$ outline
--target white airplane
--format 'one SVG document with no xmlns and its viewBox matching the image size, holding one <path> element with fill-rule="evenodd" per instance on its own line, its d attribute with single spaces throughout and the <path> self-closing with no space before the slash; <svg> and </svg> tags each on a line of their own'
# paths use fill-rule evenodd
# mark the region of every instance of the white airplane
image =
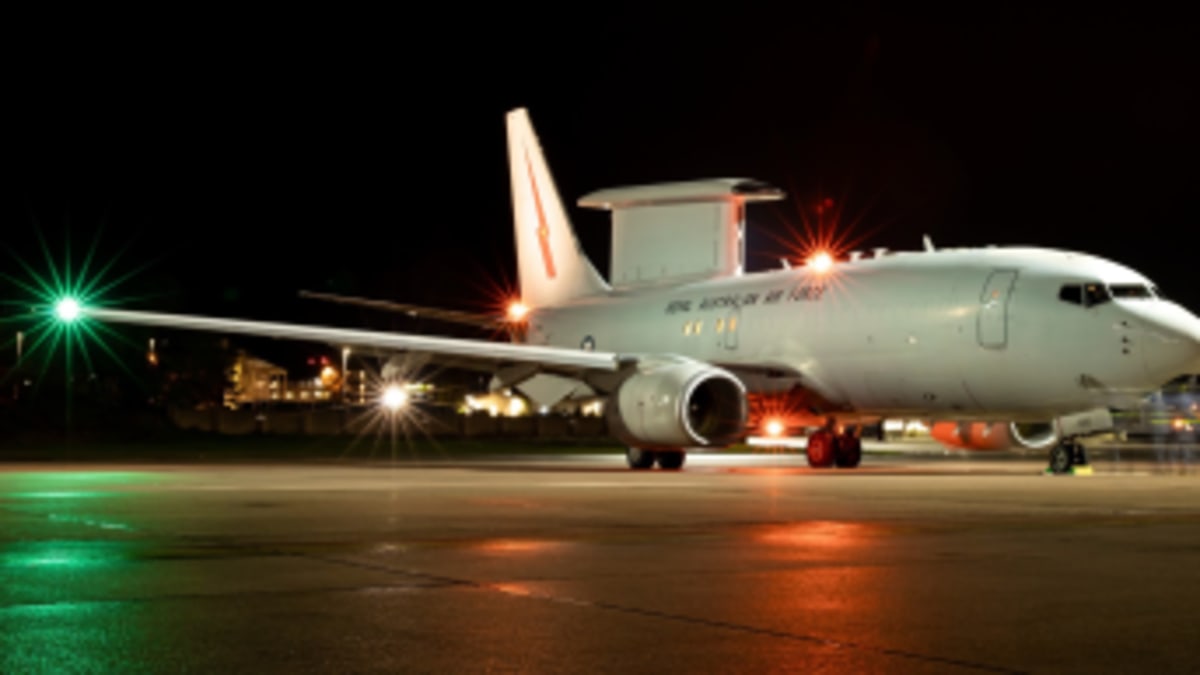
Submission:
<svg viewBox="0 0 1200 675">
<path fill-rule="evenodd" d="M 945 249 L 887 253 L 836 261 L 824 257 L 800 266 L 748 274 L 741 269 L 745 202 L 779 198 L 778 191 L 754 180 L 726 179 L 601 190 L 579 203 L 614 210 L 614 269 L 607 282 L 582 253 L 524 108 L 506 116 L 521 302 L 528 308 L 526 329 L 510 343 L 94 307 L 78 308 L 80 317 L 90 320 L 294 339 L 429 355 L 488 368 L 497 387 L 515 386 L 540 405 L 581 397 L 603 396 L 611 433 L 626 445 L 629 467 L 679 469 L 688 450 L 725 448 L 749 435 L 750 399 L 765 396 L 788 397 L 803 423 L 819 427 L 808 436 L 806 455 L 811 467 L 856 467 L 861 460 L 861 427 L 889 417 L 942 420 L 940 438 L 967 447 L 1049 448 L 1051 470 L 1061 474 L 1087 462 L 1080 438 L 1112 429 L 1111 409 L 1127 407 L 1180 373 L 1200 371 L 1200 318 L 1162 296 L 1148 278 L 1125 266 L 1083 253 L 1033 248 Z M 699 213 L 706 222 L 682 222 Z"/>
</svg>

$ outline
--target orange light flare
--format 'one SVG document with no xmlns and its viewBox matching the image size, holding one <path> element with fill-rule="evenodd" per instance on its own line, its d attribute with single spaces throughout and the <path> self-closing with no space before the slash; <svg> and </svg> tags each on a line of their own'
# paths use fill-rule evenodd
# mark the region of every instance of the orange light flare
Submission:
<svg viewBox="0 0 1200 675">
<path fill-rule="evenodd" d="M 506 312 L 506 316 L 509 322 L 514 323 L 521 323 L 527 318 L 529 311 L 529 307 L 519 300 L 512 300 L 508 305 Z"/>
<path fill-rule="evenodd" d="M 832 270 L 834 266 L 834 258 L 828 251 L 820 251 L 815 253 L 807 259 L 806 264 L 816 273 L 823 275 Z"/>
<path fill-rule="evenodd" d="M 764 431 L 768 437 L 779 438 L 783 436 L 786 430 L 784 422 L 777 418 L 770 418 L 764 422 Z"/>
<path fill-rule="evenodd" d="M 824 420 L 815 418 L 806 409 L 806 402 L 803 397 L 785 393 L 771 394 L 763 394 L 751 393 L 747 398 L 749 409 L 748 423 L 751 435 L 761 435 L 767 438 L 776 439 L 786 438 L 792 432 L 806 426 L 819 426 Z"/>
<path fill-rule="evenodd" d="M 532 308 L 522 302 L 516 284 L 508 279 L 507 275 L 488 272 L 482 272 L 471 277 L 481 300 L 478 304 L 484 312 L 495 318 L 491 337 L 512 339 L 515 330 L 519 334 L 529 319 Z"/>
<path fill-rule="evenodd" d="M 849 260 L 851 251 L 867 249 L 867 241 L 882 228 L 875 224 L 863 232 L 861 226 L 874 199 L 869 200 L 860 214 L 848 218 L 845 212 L 847 195 L 836 198 L 825 195 L 803 197 L 795 202 L 797 207 L 793 213 L 776 212 L 783 226 L 782 232 L 767 230 L 763 232 L 781 246 L 784 254 L 773 253 L 768 256 L 773 260 L 786 259 L 796 266 L 798 260 L 802 265 L 799 269 L 818 278 L 832 290 L 846 290 L 849 282 L 847 275 L 839 274 L 841 264 Z M 838 294 L 851 299 L 852 293 Z M 793 189 L 792 194 L 801 194 Z"/>
</svg>

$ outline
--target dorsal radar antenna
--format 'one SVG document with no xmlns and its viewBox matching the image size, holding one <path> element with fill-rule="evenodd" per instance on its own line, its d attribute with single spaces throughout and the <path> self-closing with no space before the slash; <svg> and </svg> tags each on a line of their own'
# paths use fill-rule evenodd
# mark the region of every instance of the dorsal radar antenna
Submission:
<svg viewBox="0 0 1200 675">
<path fill-rule="evenodd" d="M 935 248 L 929 235 L 925 234 L 927 235 L 923 235 L 923 240 L 924 250 L 927 252 L 934 252 Z"/>
</svg>

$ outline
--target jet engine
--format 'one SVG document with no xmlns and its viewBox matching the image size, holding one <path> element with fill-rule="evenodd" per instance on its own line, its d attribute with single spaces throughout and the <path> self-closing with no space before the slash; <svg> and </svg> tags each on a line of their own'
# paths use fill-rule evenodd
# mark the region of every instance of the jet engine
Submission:
<svg viewBox="0 0 1200 675">
<path fill-rule="evenodd" d="M 1035 423 L 995 422 L 967 422 L 944 421 L 933 424 L 930 435 L 946 446 L 959 449 L 980 450 L 1040 449 L 1049 447 L 1059 439 L 1053 422 Z"/>
<path fill-rule="evenodd" d="M 746 390 L 740 380 L 727 371 L 700 362 L 685 361 L 648 365 L 624 380 L 612 394 L 605 407 L 611 433 L 627 445 L 643 449 L 717 446 L 724 447 L 740 440 L 745 432 L 747 420 Z"/>
</svg>

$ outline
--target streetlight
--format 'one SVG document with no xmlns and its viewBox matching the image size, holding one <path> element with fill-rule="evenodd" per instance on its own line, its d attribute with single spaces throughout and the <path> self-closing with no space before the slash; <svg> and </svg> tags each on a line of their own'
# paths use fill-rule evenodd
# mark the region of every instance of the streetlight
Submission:
<svg viewBox="0 0 1200 675">
<path fill-rule="evenodd" d="M 347 397 L 348 375 L 348 357 L 350 353 L 350 347 L 346 346 L 342 350 L 341 379 L 341 396 L 343 407 L 347 407 L 348 395 Z"/>
</svg>

